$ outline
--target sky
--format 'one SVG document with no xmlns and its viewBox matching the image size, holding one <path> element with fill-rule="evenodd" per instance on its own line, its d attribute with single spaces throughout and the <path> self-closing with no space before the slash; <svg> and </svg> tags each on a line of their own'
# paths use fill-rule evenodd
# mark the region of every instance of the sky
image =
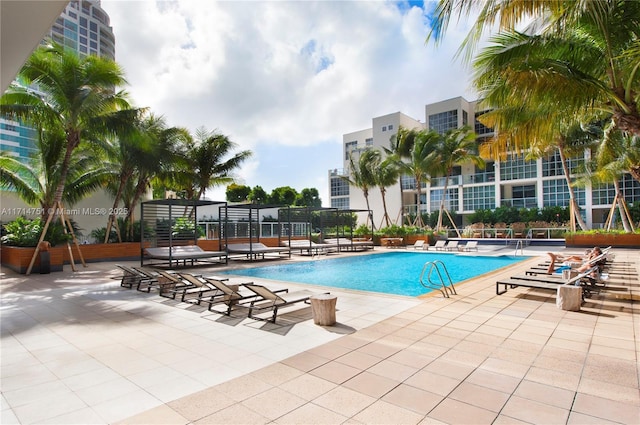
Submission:
<svg viewBox="0 0 640 425">
<path fill-rule="evenodd" d="M 241 150 L 250 149 L 254 155 L 236 172 L 237 182 L 251 187 L 260 186 L 269 193 L 276 187 L 291 186 L 299 192 L 305 188 L 317 188 L 324 206 L 329 206 L 328 169 L 342 168 L 342 135 L 372 127 L 372 118 L 399 111 L 423 122 L 425 104 L 460 96 L 475 100 L 468 69 L 455 54 L 468 30 L 468 23 L 452 24 L 441 44 L 426 43 L 429 26 L 429 14 L 436 2 L 338 1 L 227 1 L 184 0 L 172 1 L 131 0 L 102 0 L 102 7 L 109 15 L 116 41 L 116 60 L 124 69 L 133 105 L 163 116 L 169 126 L 187 127 L 193 133 L 199 128 L 218 131 L 228 136 Z M 207 190 L 206 198 L 220 201 L 225 199 L 225 187 Z"/>
</svg>

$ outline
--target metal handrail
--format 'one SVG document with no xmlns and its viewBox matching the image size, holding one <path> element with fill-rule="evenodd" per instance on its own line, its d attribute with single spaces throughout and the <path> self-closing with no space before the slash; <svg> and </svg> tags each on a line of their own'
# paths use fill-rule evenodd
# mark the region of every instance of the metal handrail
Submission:
<svg viewBox="0 0 640 425">
<path fill-rule="evenodd" d="M 449 292 L 453 295 L 457 295 L 456 291 L 451 278 L 445 265 L 441 260 L 434 260 L 436 261 L 431 261 L 424 264 L 420 277 L 420 283 L 426 288 L 439 290 L 445 298 L 449 298 Z M 437 275 L 439 282 L 434 282 L 432 279 L 434 272 L 438 274 Z M 448 281 L 448 287 L 447 283 L 443 277 L 443 271 Z M 426 281 L 425 279 L 425 272 L 427 272 Z M 442 267 L 442 271 L 440 270 L 440 266 Z"/>
</svg>

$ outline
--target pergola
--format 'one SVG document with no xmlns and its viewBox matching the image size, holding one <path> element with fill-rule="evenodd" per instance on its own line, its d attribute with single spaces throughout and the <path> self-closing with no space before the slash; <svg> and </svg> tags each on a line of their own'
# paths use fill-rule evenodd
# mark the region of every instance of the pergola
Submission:
<svg viewBox="0 0 640 425">
<path fill-rule="evenodd" d="M 223 206 L 227 202 L 221 201 L 174 199 L 162 199 L 141 202 L 141 264 L 143 264 L 145 248 L 169 247 L 169 264 L 173 261 L 171 257 L 172 247 L 191 245 L 196 245 L 199 237 L 198 211 L 206 207 Z M 217 224 L 221 225 L 220 217 Z"/>
</svg>

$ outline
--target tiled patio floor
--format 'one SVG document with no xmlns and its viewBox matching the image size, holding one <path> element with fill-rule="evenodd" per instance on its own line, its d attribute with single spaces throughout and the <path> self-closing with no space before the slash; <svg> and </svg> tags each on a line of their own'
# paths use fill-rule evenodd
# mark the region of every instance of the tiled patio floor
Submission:
<svg viewBox="0 0 640 425">
<path fill-rule="evenodd" d="M 382 296 L 331 290 L 338 295 L 338 325 L 325 328 L 314 325 L 308 307 L 280 314 L 278 326 L 256 322 L 239 315 L 229 318 L 150 294 L 124 289 L 111 277 L 120 274 L 112 264 L 95 263 L 83 270 L 25 277 L 5 271 L 2 277 L 2 414 L 1 423 L 243 424 L 366 423 L 394 424 L 407 423 L 535 423 L 539 424 L 640 423 L 639 357 L 640 323 L 637 305 L 640 250 L 616 250 L 615 270 L 611 273 L 610 290 L 589 299 L 580 312 L 562 311 L 555 306 L 555 292 L 516 288 L 500 296 L 495 295 L 495 280 L 520 272 L 538 259 L 457 286 L 458 295 L 446 300 L 440 295 L 420 299 Z"/>
</svg>

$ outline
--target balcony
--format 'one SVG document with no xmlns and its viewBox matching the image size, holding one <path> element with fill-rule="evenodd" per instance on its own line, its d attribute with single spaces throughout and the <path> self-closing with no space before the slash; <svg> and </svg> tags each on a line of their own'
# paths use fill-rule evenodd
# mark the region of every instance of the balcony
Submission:
<svg viewBox="0 0 640 425">
<path fill-rule="evenodd" d="M 430 184 L 431 182 L 431 187 L 444 187 L 446 179 L 446 177 L 441 177 L 437 178 L 432 178 Z M 449 177 L 447 185 L 448 187 L 453 186 L 459 185 L 461 180 L 461 176 L 453 176 Z"/>
<path fill-rule="evenodd" d="M 528 208 L 532 208 L 537 207 L 537 198 L 533 197 L 527 198 L 521 198 L 501 199 L 501 206 L 505 207 Z"/>
<path fill-rule="evenodd" d="M 470 175 L 466 175 L 462 176 L 463 185 L 464 184 L 486 183 L 495 182 L 495 172 L 489 173 L 481 173 Z"/>
</svg>

